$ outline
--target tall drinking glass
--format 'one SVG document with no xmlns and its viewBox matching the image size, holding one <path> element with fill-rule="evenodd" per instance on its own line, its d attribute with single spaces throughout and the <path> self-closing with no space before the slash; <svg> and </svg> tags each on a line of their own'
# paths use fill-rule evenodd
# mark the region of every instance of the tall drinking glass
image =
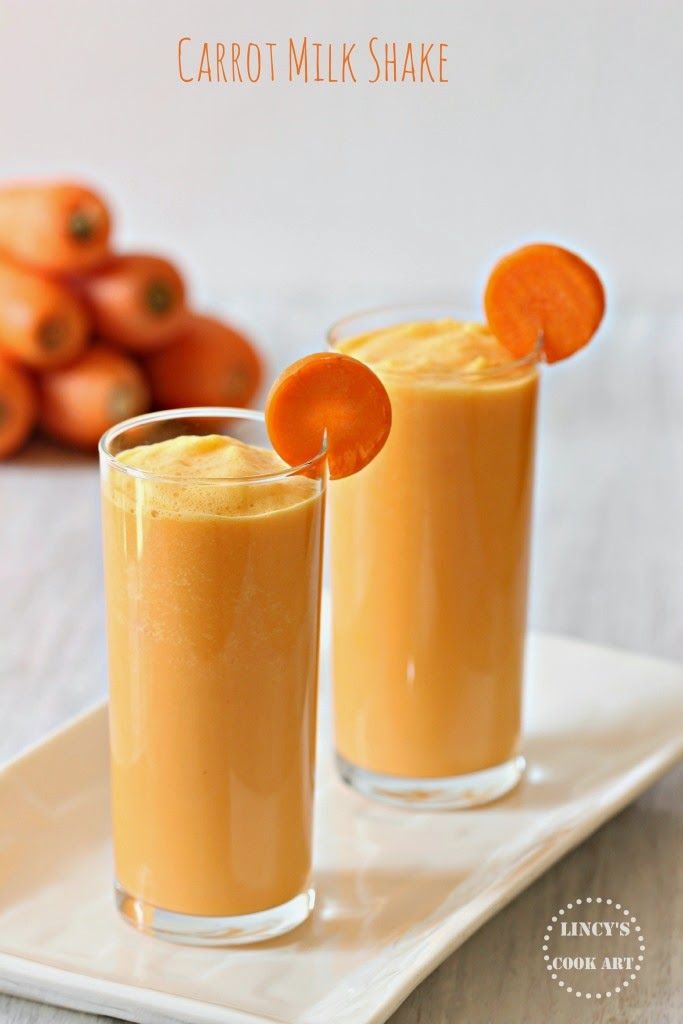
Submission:
<svg viewBox="0 0 683 1024">
<path fill-rule="evenodd" d="M 376 371 L 390 394 L 393 416 L 391 435 L 379 456 L 356 476 L 336 482 L 331 497 L 334 698 L 338 765 L 343 779 L 366 794 L 406 806 L 447 807 L 470 806 L 497 798 L 517 783 L 525 766 L 519 750 L 539 352 L 515 361 L 482 326 L 456 323 L 448 307 L 405 307 L 352 316 L 333 327 L 328 338 L 332 347 L 363 359 Z"/>
<path fill-rule="evenodd" d="M 117 904 L 124 918 L 142 930 L 173 940 L 202 944 L 228 944 L 258 941 L 286 932 L 303 921 L 312 909 L 311 852 L 322 535 L 327 463 L 324 450 L 303 466 L 247 475 L 204 478 L 170 460 L 162 475 L 124 461 L 123 451 L 181 437 L 208 448 L 223 434 L 260 449 L 269 447 L 262 414 L 247 410 L 187 409 L 135 418 L 112 428 L 100 442 L 104 551 L 109 653 L 111 769 Z"/>
</svg>

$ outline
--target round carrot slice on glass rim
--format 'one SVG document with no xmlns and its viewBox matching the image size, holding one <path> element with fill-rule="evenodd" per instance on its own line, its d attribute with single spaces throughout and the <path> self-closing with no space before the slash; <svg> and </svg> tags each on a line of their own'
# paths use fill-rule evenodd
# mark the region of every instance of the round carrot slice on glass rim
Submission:
<svg viewBox="0 0 683 1024">
<path fill-rule="evenodd" d="M 275 451 L 291 466 L 299 465 L 314 457 L 321 449 L 326 434 L 327 440 L 327 455 L 330 479 L 339 479 L 356 473 L 374 459 L 386 442 L 391 426 L 391 404 L 385 387 L 370 367 L 350 356 L 340 353 L 316 353 L 300 359 L 284 370 L 274 383 L 267 398 L 265 412 L 267 430 Z"/>
<path fill-rule="evenodd" d="M 543 352 L 547 361 L 551 363 L 568 358 L 589 342 L 597 330 L 605 312 L 605 292 L 599 276 L 581 257 L 557 245 L 537 243 L 522 247 L 502 258 L 490 273 L 485 292 L 484 305 L 489 327 L 504 346 L 518 358 L 531 353 L 538 343 L 539 335 L 543 336 Z"/>
</svg>

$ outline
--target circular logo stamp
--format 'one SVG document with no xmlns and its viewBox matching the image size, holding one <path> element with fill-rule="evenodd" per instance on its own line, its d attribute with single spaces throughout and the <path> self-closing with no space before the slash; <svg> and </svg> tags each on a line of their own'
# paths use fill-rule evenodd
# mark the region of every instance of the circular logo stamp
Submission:
<svg viewBox="0 0 683 1024">
<path fill-rule="evenodd" d="M 568 994 L 580 998 L 601 1000 L 612 997 L 629 988 L 636 981 L 644 963 L 646 947 L 644 935 L 635 915 L 624 905 L 609 898 L 585 897 L 573 900 L 558 910 L 545 927 L 542 950 L 546 970 L 554 983 Z"/>
</svg>

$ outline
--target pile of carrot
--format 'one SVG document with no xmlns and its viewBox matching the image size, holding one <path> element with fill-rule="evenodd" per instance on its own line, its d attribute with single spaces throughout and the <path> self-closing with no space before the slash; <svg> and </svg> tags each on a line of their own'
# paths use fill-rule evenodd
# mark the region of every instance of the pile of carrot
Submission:
<svg viewBox="0 0 683 1024">
<path fill-rule="evenodd" d="M 168 259 L 141 253 L 118 254 L 112 247 L 110 210 L 101 196 L 77 183 L 30 182 L 0 188 L 0 459 L 16 453 L 38 429 L 60 443 L 83 450 L 95 450 L 100 435 L 116 422 L 151 409 L 200 405 L 247 406 L 262 384 L 262 360 L 250 340 L 225 322 L 194 312 L 189 306 L 183 276 Z"/>
</svg>

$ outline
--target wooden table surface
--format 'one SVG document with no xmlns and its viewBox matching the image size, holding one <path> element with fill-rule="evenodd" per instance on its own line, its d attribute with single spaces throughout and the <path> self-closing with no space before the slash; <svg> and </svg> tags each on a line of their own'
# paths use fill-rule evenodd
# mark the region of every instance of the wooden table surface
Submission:
<svg viewBox="0 0 683 1024">
<path fill-rule="evenodd" d="M 613 314 L 599 343 L 567 365 L 544 372 L 531 612 L 533 626 L 683 661 L 683 311 L 650 305 Z M 683 1019 L 683 766 L 678 767 L 528 889 L 456 952 L 414 992 L 392 1018 L 392 1024 L 617 1024 L 673 1024 Z M 0 761 L 7 758 L 106 692 L 96 462 L 36 443 L 23 455 L 0 469 Z M 538 953 L 542 926 L 562 903 L 590 892 L 607 894 L 633 908 L 649 938 L 647 963 L 634 988 L 603 1005 L 572 999 L 549 983 Z M 301 296 L 284 304 L 245 303 L 238 313 L 277 348 L 276 366 L 317 345 L 322 329 L 342 307 Z M 74 1024 L 81 1014 L 0 996 L 1 1018 L 22 1024 Z"/>
</svg>

